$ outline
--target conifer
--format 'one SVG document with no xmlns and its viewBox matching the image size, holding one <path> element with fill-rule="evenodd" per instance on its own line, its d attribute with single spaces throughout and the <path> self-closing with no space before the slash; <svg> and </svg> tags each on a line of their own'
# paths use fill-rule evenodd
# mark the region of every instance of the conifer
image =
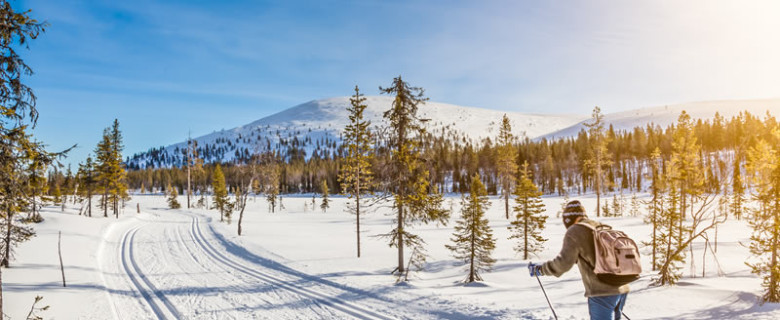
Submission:
<svg viewBox="0 0 780 320">
<path fill-rule="evenodd" d="M 171 185 L 169 181 L 166 190 L 168 194 L 167 202 L 170 209 L 177 209 L 181 208 L 181 204 L 177 201 L 178 193 L 176 187 Z"/>
<path fill-rule="evenodd" d="M 513 144 L 515 139 L 511 132 L 511 125 L 508 117 L 504 113 L 499 129 L 499 134 L 496 149 L 496 169 L 500 180 L 501 188 L 501 195 L 504 200 L 506 219 L 509 219 L 509 199 L 514 186 L 518 168 L 516 161 L 516 151 Z"/>
<path fill-rule="evenodd" d="M 212 179 L 213 197 L 213 203 L 214 207 L 220 212 L 220 221 L 222 222 L 226 218 L 230 221 L 230 215 L 232 210 L 230 206 L 230 202 L 228 196 L 228 192 L 226 186 L 225 177 L 222 170 L 220 165 L 218 163 L 214 170 L 214 174 Z"/>
<path fill-rule="evenodd" d="M 43 144 L 34 140 L 28 130 L 34 129 L 37 121 L 36 97 L 32 89 L 25 84 L 24 77 L 31 75 L 32 70 L 19 55 L 21 48 L 27 47 L 30 40 L 36 39 L 46 25 L 30 17 L 30 11 L 16 11 L 7 0 L 0 2 L 0 18 L 3 22 L 0 31 L 0 54 L 3 66 L 0 70 L 0 209 L 0 223 L 5 227 L 2 231 L 2 243 L 3 251 L 0 257 L 0 265 L 8 267 L 11 249 L 18 243 L 28 239 L 34 234 L 31 228 L 14 225 L 15 215 L 24 210 L 29 204 L 24 184 L 24 173 L 31 162 L 52 163 L 55 155 L 46 151 Z M 2 269 L 0 269 L 0 317 L 4 317 L 2 285 Z"/>
<path fill-rule="evenodd" d="M 327 180 L 322 180 L 320 188 L 322 194 L 322 198 L 320 207 L 323 212 L 326 212 L 329 207 L 329 190 L 327 182 Z"/>
<path fill-rule="evenodd" d="M 762 286 L 766 289 L 761 302 L 780 303 L 780 163 L 778 150 L 762 138 L 748 151 L 747 156 L 746 170 L 749 174 L 752 198 L 758 205 L 753 211 L 750 223 L 753 231 L 749 248 L 751 253 L 756 257 L 755 262 L 748 263 L 753 273 L 763 277 Z"/>
<path fill-rule="evenodd" d="M 744 181 L 743 183 L 740 156 L 739 151 L 735 152 L 732 175 L 732 179 L 731 208 L 730 212 L 737 220 L 741 220 L 743 214 L 745 198 L 744 199 L 745 190 Z"/>
<path fill-rule="evenodd" d="M 390 245 L 398 248 L 398 266 L 395 271 L 398 271 L 399 281 L 403 275 L 404 280 L 408 279 L 407 267 L 404 262 L 404 247 L 413 248 L 410 264 L 421 265 L 417 263 L 424 256 L 423 241 L 418 235 L 412 234 L 409 230 L 412 225 L 419 222 L 426 223 L 434 221 L 445 224 L 449 217 L 449 213 L 441 207 L 442 196 L 429 186 L 429 173 L 423 164 L 421 139 L 425 131 L 422 120 L 417 116 L 418 108 L 428 99 L 424 97 L 422 88 L 412 87 L 398 76 L 389 88 L 380 88 L 381 93 L 396 95 L 392 105 L 383 115 L 389 122 L 388 147 L 391 153 L 388 165 L 390 171 L 386 173 L 388 189 L 393 196 L 394 207 L 396 211 L 395 226 L 386 236 L 390 239 Z"/>
<path fill-rule="evenodd" d="M 363 114 L 366 107 L 365 103 L 366 99 L 360 92 L 358 86 L 355 86 L 355 93 L 350 99 L 350 105 L 348 109 L 350 123 L 344 128 L 344 144 L 347 153 L 344 158 L 338 178 L 340 184 L 342 188 L 341 193 L 350 199 L 354 199 L 354 203 L 348 204 L 348 210 L 356 215 L 357 257 L 361 256 L 360 232 L 361 196 L 370 194 L 374 184 L 371 163 L 374 159 L 374 152 L 371 143 L 370 121 L 364 120 Z"/>
<path fill-rule="evenodd" d="M 593 110 L 591 122 L 584 124 L 588 129 L 588 137 L 590 141 L 590 158 L 585 163 L 586 167 L 593 173 L 594 187 L 597 198 L 596 209 L 597 207 L 596 215 L 598 218 L 601 214 L 601 196 L 604 190 L 604 168 L 612 165 L 611 155 L 607 147 L 610 141 L 605 132 L 603 116 L 599 107 L 597 105 Z"/>
<path fill-rule="evenodd" d="M 484 214 L 490 205 L 486 190 L 478 175 L 472 177 L 469 195 L 461 198 L 461 219 L 456 222 L 452 239 L 452 245 L 445 245 L 446 248 L 452 251 L 455 258 L 464 261 L 468 266 L 468 274 L 464 282 L 469 283 L 482 280 L 480 272 L 490 270 L 495 261 L 490 255 L 495 248 L 495 242 L 492 231 Z"/>
<path fill-rule="evenodd" d="M 515 219 L 508 228 L 511 233 L 510 239 L 518 239 L 518 243 L 514 248 L 516 252 L 523 254 L 523 259 L 527 260 L 529 255 L 541 251 L 544 243 L 548 240 L 543 238 L 541 233 L 545 226 L 547 216 L 542 215 L 545 210 L 541 197 L 542 193 L 538 189 L 531 179 L 528 167 L 528 162 L 524 162 L 520 170 L 520 176 L 514 193 L 515 197 L 515 204 L 514 208 L 515 215 Z"/>
</svg>

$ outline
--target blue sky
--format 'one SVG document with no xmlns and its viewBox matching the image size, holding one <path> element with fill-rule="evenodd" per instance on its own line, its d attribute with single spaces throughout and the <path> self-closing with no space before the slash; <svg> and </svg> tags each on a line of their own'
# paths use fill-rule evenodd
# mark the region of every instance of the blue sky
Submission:
<svg viewBox="0 0 780 320">
<path fill-rule="evenodd" d="M 33 16 L 52 25 L 22 55 L 37 74 L 27 80 L 38 95 L 41 115 L 35 135 L 56 150 L 79 143 L 68 162 L 81 162 L 99 140 L 102 130 L 118 117 L 125 139 L 126 155 L 185 140 L 189 130 L 196 136 L 241 125 L 312 99 L 349 95 L 356 84 L 371 96 L 401 73 L 411 84 L 424 87 L 432 101 L 521 112 L 588 114 L 596 104 L 606 112 L 689 101 L 780 97 L 780 19 L 775 18 L 780 6 L 769 1 L 292 1 L 16 1 L 16 7 L 33 9 Z"/>
</svg>

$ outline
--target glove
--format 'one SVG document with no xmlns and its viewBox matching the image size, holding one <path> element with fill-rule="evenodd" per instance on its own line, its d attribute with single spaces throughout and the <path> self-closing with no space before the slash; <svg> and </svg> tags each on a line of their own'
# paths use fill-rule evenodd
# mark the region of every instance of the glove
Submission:
<svg viewBox="0 0 780 320">
<path fill-rule="evenodd" d="M 529 274 L 532 277 L 537 276 L 541 276 L 542 274 L 541 269 L 541 265 L 535 264 L 533 262 L 529 262 L 528 266 Z"/>
</svg>

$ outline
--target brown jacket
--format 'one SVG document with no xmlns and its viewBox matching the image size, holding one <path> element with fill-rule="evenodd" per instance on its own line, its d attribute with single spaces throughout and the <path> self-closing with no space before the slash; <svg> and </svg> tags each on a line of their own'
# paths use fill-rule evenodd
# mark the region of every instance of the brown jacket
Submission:
<svg viewBox="0 0 780 320">
<path fill-rule="evenodd" d="M 577 224 L 586 223 L 595 227 L 601 223 L 585 218 L 570 227 L 569 227 L 565 234 L 562 248 L 557 257 L 552 260 L 545 262 L 541 267 L 542 275 L 552 275 L 559 277 L 570 269 L 576 262 L 580 271 L 585 289 L 585 297 L 606 296 L 621 294 L 629 292 L 629 286 L 625 285 L 618 287 L 604 283 L 597 279 L 592 267 L 595 265 L 595 249 L 593 235 L 593 231 L 586 226 Z"/>
</svg>

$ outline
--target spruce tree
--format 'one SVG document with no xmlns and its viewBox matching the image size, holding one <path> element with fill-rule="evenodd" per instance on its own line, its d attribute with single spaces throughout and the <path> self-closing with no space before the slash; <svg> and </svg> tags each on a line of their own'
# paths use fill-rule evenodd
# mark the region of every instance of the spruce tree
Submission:
<svg viewBox="0 0 780 320">
<path fill-rule="evenodd" d="M 777 149 L 762 139 L 748 150 L 746 168 L 750 178 L 752 198 L 757 205 L 753 212 L 750 222 L 753 231 L 749 248 L 751 253 L 758 258 L 754 262 L 748 263 L 753 273 L 763 277 L 762 285 L 766 290 L 762 298 L 763 302 L 775 303 L 780 302 L 780 161 Z"/>
<path fill-rule="evenodd" d="M 732 192 L 731 194 L 732 198 L 730 202 L 731 204 L 731 208 L 730 213 L 739 220 L 741 220 L 743 214 L 745 198 L 744 197 L 745 192 L 745 188 L 742 176 L 741 164 L 739 151 L 735 151 L 732 175 Z"/>
<path fill-rule="evenodd" d="M 682 240 L 679 238 L 685 230 L 683 225 L 679 223 L 683 215 L 680 211 L 681 193 L 681 185 L 673 182 L 671 177 L 675 173 L 670 173 L 667 178 L 668 192 L 665 198 L 665 203 L 658 217 L 658 237 L 656 240 L 658 254 L 660 259 L 658 268 L 659 270 L 658 276 L 654 279 L 654 284 L 661 285 L 674 285 L 680 277 L 680 264 L 684 262 L 684 255 L 682 250 L 678 250 Z M 669 171 L 677 170 L 673 167 Z"/>
<path fill-rule="evenodd" d="M 122 135 L 119 129 L 119 124 L 118 119 L 115 119 L 109 131 L 110 147 L 110 161 L 108 165 L 109 183 L 109 197 L 110 203 L 116 218 L 118 219 L 120 204 L 129 199 L 125 167 L 123 160 L 122 152 L 124 148 L 122 141 Z"/>
<path fill-rule="evenodd" d="M 529 255 L 541 251 L 544 243 L 548 240 L 543 238 L 541 233 L 545 226 L 547 216 L 542 215 L 545 210 L 541 197 L 542 194 L 531 179 L 528 167 L 528 162 L 524 162 L 520 170 L 520 176 L 514 193 L 515 197 L 515 204 L 514 208 L 515 215 L 515 219 L 508 228 L 511 233 L 510 239 L 518 239 L 518 243 L 514 248 L 516 252 L 523 254 L 523 259 L 527 260 Z"/>
<path fill-rule="evenodd" d="M 325 211 L 326 212 L 329 207 L 329 190 L 327 182 L 327 180 L 322 180 L 320 188 L 322 195 L 322 199 L 320 207 L 324 214 Z"/>
<path fill-rule="evenodd" d="M 597 105 L 593 110 L 591 122 L 584 124 L 588 129 L 588 137 L 590 141 L 589 151 L 591 156 L 585 162 L 585 166 L 592 172 L 594 181 L 594 188 L 597 196 L 596 211 L 597 218 L 601 215 L 601 196 L 604 190 L 604 168 L 612 165 L 611 155 L 607 148 L 610 141 L 607 135 L 605 134 L 604 121 L 600 108 Z"/>
<path fill-rule="evenodd" d="M 390 109 L 382 115 L 389 121 L 389 132 L 387 146 L 391 154 L 388 160 L 386 178 L 387 188 L 392 195 L 396 212 L 394 227 L 386 236 L 390 239 L 390 245 L 398 248 L 398 278 L 408 279 L 408 274 L 404 259 L 404 248 L 409 247 L 413 250 L 410 263 L 420 266 L 420 260 L 424 258 L 423 239 L 409 231 L 412 225 L 419 222 L 426 223 L 434 221 L 445 224 L 449 217 L 449 213 L 441 207 L 442 198 L 435 189 L 429 187 L 429 173 L 423 163 L 421 139 L 425 132 L 423 121 L 417 114 L 419 106 L 428 100 L 424 96 L 422 88 L 412 87 L 398 76 L 389 88 L 379 88 L 382 93 L 396 96 Z"/>
<path fill-rule="evenodd" d="M 488 224 L 485 214 L 490 205 L 486 190 L 478 175 L 472 177 L 469 195 L 461 199 L 461 219 L 457 221 L 454 227 L 454 233 L 451 239 L 453 245 L 445 245 L 447 249 L 453 251 L 454 257 L 468 264 L 468 274 L 464 282 L 469 283 L 482 280 L 480 272 L 490 270 L 495 261 L 490 255 L 495 248 L 495 241 L 492 234 L 492 230 Z"/>
<path fill-rule="evenodd" d="M 704 176 L 700 166 L 700 146 L 697 142 L 691 117 L 683 110 L 672 135 L 672 152 L 670 160 L 671 174 L 672 172 L 670 183 L 675 184 L 677 189 L 680 193 L 679 211 L 680 215 L 678 231 L 683 232 L 684 228 L 682 226 L 686 216 L 687 209 L 693 208 L 693 204 L 697 197 L 702 194 L 704 183 Z M 685 235 L 681 234 L 677 236 L 681 244 Z"/>
<path fill-rule="evenodd" d="M 31 162 L 36 161 L 47 163 L 53 161 L 54 155 L 46 151 L 42 143 L 36 142 L 27 131 L 34 129 L 37 121 L 36 97 L 32 89 L 25 84 L 24 77 L 31 75 L 32 70 L 21 57 L 18 50 L 27 47 L 29 41 L 37 38 L 40 33 L 44 31 L 45 24 L 37 21 L 29 16 L 31 10 L 16 12 L 8 1 L 2 0 L 0 4 L 0 19 L 3 23 L 0 33 L 0 54 L 3 66 L 0 71 L 0 221 L 5 228 L 2 236 L 4 249 L 0 265 L 9 266 L 10 251 L 14 244 L 27 239 L 32 232 L 31 228 L 14 225 L 15 215 L 29 205 L 24 187 L 24 171 Z M 0 269 L 0 317 L 4 317 L 2 293 L 2 269 Z"/>
<path fill-rule="evenodd" d="M 651 255 L 652 259 L 651 265 L 653 270 L 656 270 L 660 267 L 658 259 L 658 251 L 661 235 L 659 235 L 659 226 L 662 216 L 662 211 L 664 208 L 664 195 L 666 191 L 666 186 L 664 176 L 665 176 L 658 164 L 662 161 L 659 147 L 655 148 L 650 157 L 651 171 L 652 179 L 650 188 L 651 198 L 647 203 L 648 214 L 644 221 L 652 226 L 651 241 L 645 244 L 652 247 Z"/>
<path fill-rule="evenodd" d="M 363 113 L 367 106 L 364 104 L 366 99 L 360 92 L 358 86 L 355 86 L 355 93 L 350 99 L 350 105 L 347 109 L 349 113 L 349 124 L 345 127 L 343 135 L 344 139 L 343 143 L 346 149 L 346 154 L 342 161 L 338 178 L 342 189 L 341 193 L 350 199 L 354 199 L 354 203 L 348 203 L 348 210 L 356 215 L 357 257 L 361 256 L 360 232 L 361 196 L 372 194 L 371 188 L 374 184 L 371 163 L 374 159 L 374 153 L 371 143 L 370 121 L 364 120 Z"/>
<path fill-rule="evenodd" d="M 214 207 L 220 212 L 220 221 L 223 222 L 226 216 L 229 222 L 231 210 L 230 203 L 226 186 L 225 177 L 222 170 L 220 165 L 218 163 L 215 168 L 212 180 L 213 196 L 213 203 Z"/>
<path fill-rule="evenodd" d="M 78 194 L 86 200 L 86 210 L 85 215 L 91 217 L 92 202 L 91 202 L 97 181 L 95 177 L 95 165 L 90 155 L 88 156 L 84 164 L 80 164 L 77 174 L 78 186 L 79 184 Z"/>
<path fill-rule="evenodd" d="M 111 173 L 112 151 L 109 131 L 106 127 L 101 140 L 94 151 L 96 156 L 96 167 L 97 175 L 96 179 L 101 195 L 98 205 L 103 211 L 104 217 L 108 217 L 109 199 L 110 189 L 112 176 Z"/>
<path fill-rule="evenodd" d="M 177 209 L 181 208 L 181 204 L 177 201 L 178 193 L 176 187 L 172 186 L 170 182 L 169 182 L 166 188 L 166 190 L 168 194 L 167 202 L 170 209 Z"/>
<path fill-rule="evenodd" d="M 516 151 L 513 144 L 515 139 L 511 132 L 511 125 L 508 117 L 504 113 L 499 129 L 499 134 L 496 149 L 496 168 L 501 184 L 501 195 L 504 200 L 506 219 L 509 219 L 509 199 L 514 186 L 518 168 L 516 161 Z"/>
</svg>

